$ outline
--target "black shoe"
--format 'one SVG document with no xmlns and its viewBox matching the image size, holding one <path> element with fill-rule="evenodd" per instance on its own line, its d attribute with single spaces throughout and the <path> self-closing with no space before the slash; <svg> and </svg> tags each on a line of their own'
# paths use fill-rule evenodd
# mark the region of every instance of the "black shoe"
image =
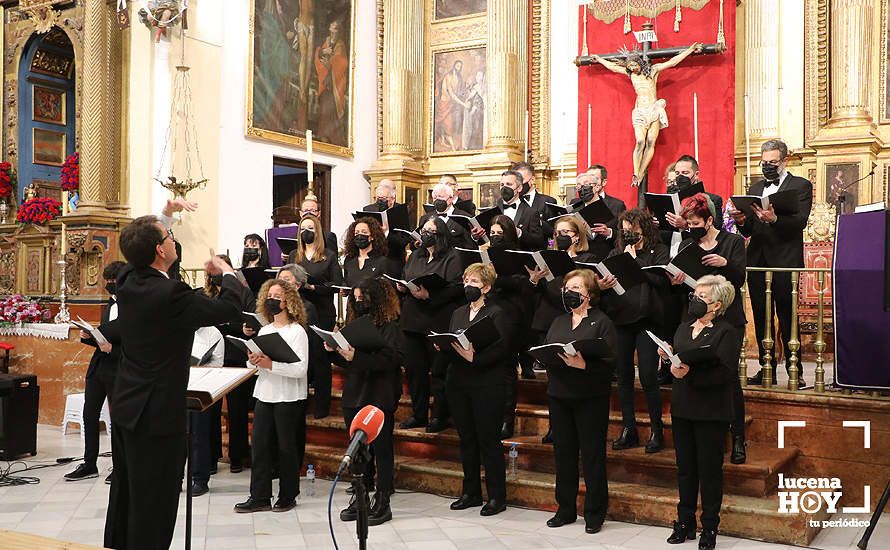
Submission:
<svg viewBox="0 0 890 550">
<path fill-rule="evenodd" d="M 481 496 L 472 496 L 464 494 L 455 501 L 450 504 L 450 509 L 456 511 L 468 509 L 468 508 L 481 506 L 483 503 Z"/>
<path fill-rule="evenodd" d="M 549 428 L 547 432 L 542 438 L 542 444 L 553 444 L 552 432 L 552 428 Z"/>
<path fill-rule="evenodd" d="M 585 533 L 590 534 L 595 534 L 601 531 L 603 524 L 601 523 L 597 523 L 595 524 L 586 524 L 585 527 Z"/>
<path fill-rule="evenodd" d="M 733 436 L 733 444 L 730 458 L 731 464 L 744 464 L 746 461 L 746 444 L 744 436 Z"/>
<path fill-rule="evenodd" d="M 763 384 L 763 378 L 764 374 L 762 369 L 752 377 L 748 377 L 747 381 L 749 385 L 755 385 L 759 386 Z"/>
<path fill-rule="evenodd" d="M 284 501 L 279 498 L 272 507 L 272 511 L 277 513 L 286 512 L 296 507 L 296 503 L 295 499 L 291 499 Z"/>
<path fill-rule="evenodd" d="M 531 366 L 523 366 L 521 369 L 521 379 L 532 380 L 536 379 L 536 374 Z"/>
<path fill-rule="evenodd" d="M 669 544 L 678 544 L 686 542 L 688 540 L 694 540 L 696 535 L 695 524 L 689 525 L 674 521 L 673 524 L 673 532 L 665 541 Z"/>
<path fill-rule="evenodd" d="M 716 545 L 716 541 L 717 531 L 708 529 L 703 529 L 700 536 L 698 546 L 699 550 L 713 550 Z"/>
<path fill-rule="evenodd" d="M 341 510 L 339 516 L 341 521 L 347 522 L 352 521 L 356 521 L 357 517 L 357 505 L 354 497 L 350 499 L 348 506 L 345 509 Z"/>
<path fill-rule="evenodd" d="M 192 497 L 201 496 L 208 493 L 209 491 L 208 483 L 205 481 L 195 481 L 192 485 Z"/>
<path fill-rule="evenodd" d="M 96 466 L 88 466 L 84 463 L 82 463 L 73 471 L 64 475 L 65 481 L 77 481 L 94 478 L 98 477 L 98 470 Z"/>
<path fill-rule="evenodd" d="M 272 511 L 271 499 L 255 499 L 250 497 L 245 501 L 234 506 L 234 511 L 237 513 L 249 513 L 269 511 Z"/>
<path fill-rule="evenodd" d="M 500 513 L 506 510 L 506 502 L 496 499 L 492 499 L 484 504 L 480 512 L 480 516 L 492 516 Z"/>
<path fill-rule="evenodd" d="M 437 418 L 433 418 L 427 426 L 425 431 L 428 433 L 437 433 L 445 430 L 450 427 L 450 423 L 446 420 L 442 420 Z"/>
<path fill-rule="evenodd" d="M 385 492 L 377 492 L 374 496 L 368 520 L 368 526 L 375 526 L 390 521 L 392 518 L 392 514 L 390 506 L 389 494 Z"/>
<path fill-rule="evenodd" d="M 658 429 L 653 429 L 650 435 L 650 438 L 645 447 L 645 453 L 650 454 L 658 452 L 662 450 L 664 446 L 663 430 L 660 428 Z"/>
<path fill-rule="evenodd" d="M 210 466 L 209 473 L 211 475 L 216 475 L 218 471 L 218 464 L 219 463 L 215 462 Z"/>
<path fill-rule="evenodd" d="M 639 439 L 636 427 L 624 427 L 618 439 L 614 440 L 612 443 L 612 450 L 623 450 L 639 446 Z"/>
<path fill-rule="evenodd" d="M 329 411 L 316 411 L 314 414 L 314 418 L 317 419 L 321 419 L 325 418 L 329 416 Z"/>
<path fill-rule="evenodd" d="M 551 518 L 547 520 L 546 525 L 551 528 L 558 528 L 575 522 L 577 518 L 576 517 L 568 518 L 564 518 L 557 514 Z"/>
<path fill-rule="evenodd" d="M 110 485 L 112 484 L 113 470 L 112 472 L 108 474 L 108 475 L 105 479 L 105 484 Z"/>
<path fill-rule="evenodd" d="M 229 469 L 231 473 L 239 473 L 243 471 L 243 462 L 239 459 L 231 459 Z"/>
<path fill-rule="evenodd" d="M 425 427 L 428 423 L 425 421 L 421 421 L 413 417 L 410 417 L 404 421 L 399 424 L 400 429 L 411 429 L 421 427 Z"/>
<path fill-rule="evenodd" d="M 512 419 L 509 421 L 505 421 L 502 425 L 500 436 L 500 440 L 508 439 L 512 438 L 514 434 L 514 425 L 515 421 Z"/>
</svg>

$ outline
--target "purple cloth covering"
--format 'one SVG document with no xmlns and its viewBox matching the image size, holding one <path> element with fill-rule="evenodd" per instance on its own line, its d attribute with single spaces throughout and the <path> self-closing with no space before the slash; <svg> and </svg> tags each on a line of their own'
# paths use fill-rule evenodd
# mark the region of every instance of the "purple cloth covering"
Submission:
<svg viewBox="0 0 890 550">
<path fill-rule="evenodd" d="M 298 225 L 291 225 L 289 226 L 282 226 L 271 228 L 266 230 L 266 242 L 269 250 L 270 262 L 271 266 L 276 267 L 281 267 L 284 263 L 281 259 L 281 250 L 276 241 L 276 237 L 292 238 L 296 238 L 298 231 Z"/>
<path fill-rule="evenodd" d="M 835 242 L 833 269 L 833 300 L 836 343 L 835 362 L 835 380 L 837 385 L 848 388 L 877 389 L 890 389 L 890 312 L 884 311 L 885 276 L 885 245 L 887 237 L 887 211 L 840 215 Z"/>
</svg>

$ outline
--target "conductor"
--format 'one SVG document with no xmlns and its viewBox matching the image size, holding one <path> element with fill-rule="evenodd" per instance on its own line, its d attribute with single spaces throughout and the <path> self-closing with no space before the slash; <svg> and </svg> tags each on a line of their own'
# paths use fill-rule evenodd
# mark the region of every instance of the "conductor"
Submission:
<svg viewBox="0 0 890 550">
<path fill-rule="evenodd" d="M 121 271 L 117 280 L 118 318 L 121 340 L 121 356 L 111 413 L 115 419 L 113 450 L 114 468 L 105 527 L 104 546 L 116 549 L 168 549 L 173 537 L 186 449 L 186 413 L 185 396 L 189 374 L 189 361 L 196 328 L 228 323 L 238 317 L 239 284 L 231 266 L 211 252 L 205 268 L 209 274 L 224 274 L 219 298 L 215 300 L 194 292 L 187 284 L 169 279 L 167 270 L 177 259 L 171 217 L 174 212 L 196 209 L 196 204 L 179 199 L 168 202 L 161 216 L 142 216 L 121 231 L 120 248 L 128 263 Z"/>
</svg>

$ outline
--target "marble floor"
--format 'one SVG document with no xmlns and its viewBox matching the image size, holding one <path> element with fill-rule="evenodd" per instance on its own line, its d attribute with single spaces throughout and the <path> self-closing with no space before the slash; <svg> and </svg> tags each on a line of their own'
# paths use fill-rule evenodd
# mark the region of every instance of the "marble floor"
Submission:
<svg viewBox="0 0 890 550">
<path fill-rule="evenodd" d="M 449 510 L 450 498 L 418 493 L 398 493 L 392 498 L 394 521 L 370 529 L 369 547 L 384 550 L 419 549 L 425 550 L 464 549 L 637 549 L 643 550 L 697 548 L 694 542 L 672 547 L 664 542 L 670 531 L 666 528 L 608 521 L 598 535 L 585 535 L 582 521 L 559 529 L 548 529 L 544 523 L 551 515 L 546 512 L 513 508 L 493 518 L 480 518 L 477 509 L 455 512 Z M 301 484 L 302 494 L 297 508 L 287 513 L 234 514 L 231 507 L 248 495 L 249 470 L 233 475 L 222 462 L 220 472 L 211 480 L 211 493 L 194 499 L 193 548 L 197 550 L 254 549 L 314 549 L 333 548 L 327 520 L 327 499 L 332 482 L 322 480 L 316 481 L 315 496 L 309 496 L 307 484 Z M 13 530 L 101 546 L 108 492 L 104 477 L 78 482 L 65 482 L 62 478 L 76 463 L 33 470 L 22 474 L 40 478 L 39 484 L 0 488 L 0 530 Z M 39 454 L 25 461 L 30 466 L 55 463 L 55 458 L 78 456 L 82 453 L 81 438 L 74 429 L 65 437 L 57 426 L 39 426 Z M 863 530 L 835 528 L 822 531 L 810 547 L 828 550 L 852 548 Z M 354 523 L 341 523 L 335 515 L 348 501 L 344 484 L 338 484 L 333 500 L 336 538 L 341 548 L 356 548 Z M 742 539 L 718 536 L 718 549 L 748 550 L 792 548 Z M 890 549 L 890 514 L 886 514 L 873 535 L 870 549 Z M 183 496 L 172 548 L 183 548 L 185 508 Z M 99 458 L 100 471 L 107 472 L 111 464 L 111 458 Z M 102 450 L 109 449 L 108 437 L 102 434 Z M 22 463 L 15 463 L 12 471 L 22 469 Z"/>
</svg>

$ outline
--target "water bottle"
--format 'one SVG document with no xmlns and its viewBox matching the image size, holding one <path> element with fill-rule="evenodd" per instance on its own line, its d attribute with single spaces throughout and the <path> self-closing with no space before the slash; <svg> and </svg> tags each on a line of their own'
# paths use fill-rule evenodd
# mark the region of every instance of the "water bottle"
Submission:
<svg viewBox="0 0 890 550">
<path fill-rule="evenodd" d="M 308 483 L 307 492 L 307 497 L 315 497 L 315 481 L 316 477 L 314 467 L 312 464 L 308 464 L 307 470 L 306 479 Z"/>
<path fill-rule="evenodd" d="M 508 479 L 516 479 L 518 474 L 518 454 L 517 443 L 512 443 L 508 454 L 509 458 L 509 464 Z"/>
</svg>

